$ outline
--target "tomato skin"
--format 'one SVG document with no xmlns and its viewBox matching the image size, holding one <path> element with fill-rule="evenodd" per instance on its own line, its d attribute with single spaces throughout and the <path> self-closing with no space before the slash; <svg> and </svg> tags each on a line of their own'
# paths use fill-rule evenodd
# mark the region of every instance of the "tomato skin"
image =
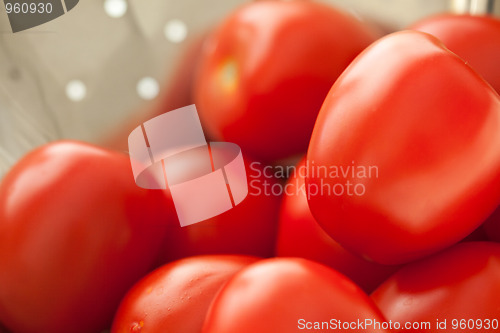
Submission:
<svg viewBox="0 0 500 333">
<path fill-rule="evenodd" d="M 129 159 L 126 155 L 101 149 L 87 144 L 70 141 L 60 141 L 43 146 L 26 155 L 4 178 L 0 188 L 0 273 L 0 319 L 11 331 L 22 333 L 37 332 L 98 332 L 109 327 L 114 313 L 122 296 L 139 278 L 152 268 L 165 234 L 165 197 L 161 191 L 144 190 L 135 185 Z"/>
<path fill-rule="evenodd" d="M 400 330 L 406 332 L 457 332 L 452 327 L 451 319 L 498 319 L 500 314 L 500 252 L 500 244 L 489 242 L 471 242 L 458 244 L 436 255 L 408 265 L 404 267 L 380 286 L 371 296 L 388 320 L 403 322 L 417 322 L 430 321 L 433 326 L 431 330 Z M 442 320 L 447 319 L 447 329 L 435 330 L 436 319 Z M 492 332 L 497 330 L 491 329 L 479 332 Z"/>
<path fill-rule="evenodd" d="M 472 242 L 483 241 L 487 241 L 489 240 L 486 232 L 484 229 L 483 225 L 482 225 L 476 229 L 471 233 L 463 239 L 462 238 L 461 242 Z"/>
<path fill-rule="evenodd" d="M 310 211 L 307 201 L 307 196 L 305 192 L 305 175 L 299 170 L 305 170 L 305 157 L 296 167 L 297 172 L 290 177 L 285 187 L 287 191 L 284 196 L 281 207 L 278 236 L 276 248 L 276 255 L 282 257 L 301 257 L 321 263 L 330 267 L 345 275 L 368 293 L 372 292 L 376 287 L 397 270 L 400 266 L 387 266 L 371 262 L 349 252 L 327 234 L 316 221 Z"/>
<path fill-rule="evenodd" d="M 356 170 L 376 167 L 370 176 L 356 178 L 349 174 L 339 180 L 328 176 L 309 176 L 305 182 L 311 186 L 332 188 L 339 182 L 361 183 L 365 191 L 363 195 L 331 195 L 326 190 L 308 199 L 312 213 L 328 234 L 348 249 L 380 263 L 389 264 L 405 263 L 441 250 L 459 241 L 478 227 L 495 208 L 500 198 L 500 100 L 494 90 L 461 59 L 444 48 L 438 40 L 430 35 L 414 31 L 403 31 L 386 36 L 370 46 L 358 57 L 334 84 L 320 112 L 312 137 L 308 153 L 308 163 L 326 167 L 354 165 Z"/>
<path fill-rule="evenodd" d="M 439 39 L 452 51 L 458 55 L 467 62 L 492 85 L 495 90 L 500 94 L 500 66 L 498 66 L 498 60 L 500 57 L 500 19 L 491 16 L 459 15 L 445 14 L 427 18 L 413 24 L 410 28 L 431 34 L 435 36 Z"/>
<path fill-rule="evenodd" d="M 500 207 L 498 207 L 495 211 L 484 223 L 482 228 L 483 228 L 489 240 L 497 242 L 500 242 Z"/>
<path fill-rule="evenodd" d="M 271 333 L 280 332 L 300 332 L 298 320 L 302 318 L 308 321 L 329 321 L 333 318 L 344 321 L 356 321 L 360 319 L 369 318 L 383 322 L 383 317 L 364 292 L 348 279 L 339 273 L 323 265 L 301 258 L 274 258 L 264 260 L 247 267 L 235 275 L 223 288 L 216 297 L 209 310 L 202 332 L 206 333 L 247 332 Z M 368 329 L 363 332 L 386 332 Z"/>
<path fill-rule="evenodd" d="M 203 125 L 213 137 L 219 140 L 233 142 L 241 146 L 243 153 L 256 159 L 271 161 L 305 152 L 318 111 L 331 85 L 354 57 L 377 38 L 378 34 L 353 17 L 326 5 L 309 1 L 261 1 L 247 4 L 234 11 L 208 39 L 202 53 L 198 71 L 195 78 L 194 96 Z"/>
<path fill-rule="evenodd" d="M 0 333 L 8 333 L 8 332 L 4 326 L 0 324 Z"/>
<path fill-rule="evenodd" d="M 271 195 L 266 195 L 265 188 L 277 183 L 277 179 L 264 174 L 262 164 L 244 158 L 248 183 L 249 194 L 241 203 L 229 210 L 219 215 L 192 225 L 180 227 L 177 218 L 168 220 L 169 229 L 162 251 L 160 264 L 191 256 L 207 254 L 238 254 L 262 257 L 268 257 L 273 255 L 276 238 L 279 211 L 281 196 Z"/>
<path fill-rule="evenodd" d="M 206 256 L 192 257 L 173 262 L 161 267 L 140 280 L 125 296 L 115 317 L 111 333 L 131 332 L 133 327 L 140 328 L 141 333 L 156 332 L 172 332 L 195 333 L 200 332 L 209 306 L 219 289 L 237 272 L 246 266 L 258 260 L 258 258 L 232 255 L 217 255 L 213 256 Z"/>
</svg>

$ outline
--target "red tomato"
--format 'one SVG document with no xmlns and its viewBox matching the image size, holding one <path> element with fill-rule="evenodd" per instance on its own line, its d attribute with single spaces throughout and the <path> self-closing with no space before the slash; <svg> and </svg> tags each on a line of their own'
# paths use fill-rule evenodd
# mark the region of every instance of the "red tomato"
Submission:
<svg viewBox="0 0 500 333">
<path fill-rule="evenodd" d="M 219 289 L 238 271 L 257 260 L 257 258 L 242 256 L 219 255 L 221 256 L 205 256 L 186 258 L 163 266 L 145 277 L 130 290 L 122 301 L 113 323 L 112 333 L 131 332 L 137 331 L 142 333 L 171 332 L 196 333 L 200 332 L 204 320 L 209 306 Z"/>
<path fill-rule="evenodd" d="M 180 227 L 177 218 L 168 221 L 169 229 L 163 249 L 162 263 L 190 256 L 205 254 L 239 254 L 266 257 L 273 255 L 274 250 L 281 196 L 272 194 L 268 189 L 278 182 L 274 176 L 264 174 L 261 163 L 245 160 L 247 178 L 249 185 L 247 198 L 235 207 L 219 215 L 204 221 L 191 225 Z"/>
<path fill-rule="evenodd" d="M 500 242 L 500 207 L 495 210 L 495 211 L 485 222 L 483 226 L 488 238 L 489 239 L 493 241 Z"/>
<path fill-rule="evenodd" d="M 65 332 L 97 332 L 109 326 L 121 298 L 130 287 L 151 268 L 155 261 L 166 230 L 165 223 L 164 196 L 162 192 L 145 190 L 135 185 L 128 156 L 76 142 L 63 141 L 46 145 L 31 152 L 18 163 L 4 178 L 0 190 L 0 320 L 15 333 Z"/>
<path fill-rule="evenodd" d="M 433 36 L 415 31 L 403 31 L 385 37 L 370 46 L 351 64 L 333 86 L 321 109 L 312 137 L 308 153 L 309 164 L 314 166 L 306 182 L 310 191 L 309 205 L 313 214 L 326 232 L 346 248 L 380 263 L 393 264 L 408 262 L 443 249 L 464 238 L 480 225 L 495 208 L 500 200 L 500 99 L 491 87 L 459 57 L 449 51 Z"/>
<path fill-rule="evenodd" d="M 476 229 L 471 233 L 463 239 L 462 238 L 461 242 L 482 241 L 488 241 L 488 237 L 486 232 L 485 231 L 483 226 L 482 225 Z"/>
<path fill-rule="evenodd" d="M 494 17 L 488 16 L 454 15 L 450 14 L 444 14 L 425 19 L 414 24 L 409 28 L 432 34 L 438 38 L 452 51 L 465 60 L 480 74 L 500 93 L 500 68 L 499 64 L 500 54 L 500 20 Z"/>
<path fill-rule="evenodd" d="M 296 167 L 288 182 L 285 186 L 286 191 L 281 208 L 278 237 L 276 249 L 277 256 L 294 257 L 300 257 L 316 261 L 329 266 L 350 278 L 368 293 L 374 290 L 377 286 L 398 269 L 398 266 L 386 266 L 371 262 L 349 252 L 333 239 L 321 228 L 312 215 L 308 206 L 305 188 L 305 175 L 307 171 L 304 158 Z"/>
<path fill-rule="evenodd" d="M 376 39 L 377 35 L 354 17 L 323 4 L 307 1 L 264 1 L 250 3 L 241 7 L 230 15 L 208 39 L 202 52 L 199 69 L 195 80 L 194 97 L 204 126 L 215 138 L 239 144 L 245 154 L 264 160 L 275 160 L 297 153 L 305 152 L 318 111 L 331 85 L 354 57 Z"/>
<path fill-rule="evenodd" d="M 330 329 L 342 332 L 388 332 L 366 325 L 349 330 L 340 329 L 345 322 L 349 325 L 368 320 L 381 323 L 385 321 L 379 311 L 362 290 L 341 274 L 320 264 L 301 258 L 275 258 L 261 261 L 251 265 L 239 272 L 227 283 L 216 297 L 208 313 L 202 333 L 217 333 L 236 332 L 240 333 L 297 332 L 323 325 L 323 332 Z"/>
<path fill-rule="evenodd" d="M 439 254 L 421 261 L 407 265 L 384 283 L 372 294 L 372 298 L 385 315 L 388 320 L 401 323 L 401 329 L 394 332 L 410 332 L 498 332 L 500 313 L 500 245 L 495 243 L 481 242 L 459 244 Z M 422 326 L 418 329 L 405 329 L 404 324 L 408 323 L 430 323 L 430 328 Z M 436 328 L 437 320 L 442 323 L 440 329 Z M 446 328 L 442 324 L 446 319 Z M 490 328 L 486 327 L 488 319 Z"/>
</svg>

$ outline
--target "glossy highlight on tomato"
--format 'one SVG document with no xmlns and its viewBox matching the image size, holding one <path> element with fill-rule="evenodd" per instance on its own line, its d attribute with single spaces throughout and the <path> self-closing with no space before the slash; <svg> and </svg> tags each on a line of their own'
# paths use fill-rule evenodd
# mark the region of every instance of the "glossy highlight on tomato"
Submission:
<svg viewBox="0 0 500 333">
<path fill-rule="evenodd" d="M 396 330 L 396 332 L 455 332 L 459 329 L 469 332 L 497 332 L 499 328 L 500 297 L 500 244 L 489 242 L 470 242 L 458 244 L 436 255 L 408 265 L 404 267 L 379 287 L 371 296 L 388 320 L 396 321 L 401 323 L 410 322 L 430 322 L 432 326 L 428 329 L 411 330 L 407 329 Z M 468 321 L 474 327 L 460 327 L 460 320 Z M 446 320 L 446 325 L 440 329 L 436 328 L 437 321 L 442 322 Z M 495 328 L 492 324 L 492 320 L 497 320 Z M 454 324 L 458 324 L 458 329 L 454 328 Z M 487 318 L 490 322 L 488 329 Z"/>
<path fill-rule="evenodd" d="M 59 141 L 38 148 L 27 155 L 12 168 L 2 181 L 0 189 L 0 321 L 15 333 L 66 332 L 81 333 L 98 332 L 109 327 L 114 313 L 122 297 L 133 284 L 152 268 L 155 263 L 166 232 L 166 220 L 169 214 L 164 209 L 166 200 L 162 192 L 140 189 L 134 182 L 128 156 L 76 141 Z"/>
<path fill-rule="evenodd" d="M 355 322 L 367 319 L 383 323 L 385 320 L 376 307 L 365 293 L 351 281 L 341 274 L 323 265 L 301 258 L 274 258 L 260 261 L 247 267 L 236 274 L 223 288 L 216 297 L 211 306 L 201 333 L 227 333 L 231 332 L 250 333 L 302 332 L 308 326 L 314 327 L 315 323 L 327 322 L 333 329 L 341 322 Z M 385 330 L 366 326 L 363 332 L 388 332 Z"/>
<path fill-rule="evenodd" d="M 500 59 L 500 19 L 494 16 L 441 14 L 427 18 L 412 24 L 409 28 L 428 33 L 433 35 L 442 41 L 450 50 L 458 55 L 474 68 L 485 80 L 489 82 L 496 91 L 500 94 L 500 67 L 497 60 Z"/>
<path fill-rule="evenodd" d="M 355 59 L 333 86 L 322 107 L 312 136 L 307 157 L 309 162 L 326 168 L 351 166 L 374 167 L 377 172 L 371 177 L 350 173 L 337 178 L 322 174 L 309 176 L 305 183 L 325 190 L 309 197 L 310 210 L 326 232 L 346 248 L 379 263 L 394 264 L 409 262 L 441 250 L 463 239 L 482 223 L 496 208 L 500 199 L 500 99 L 493 89 L 463 60 L 448 50 L 434 36 L 414 31 L 403 31 L 386 36 L 370 46 Z M 359 183 L 364 190 L 362 195 L 335 195 L 331 190 L 338 182 Z"/>
<path fill-rule="evenodd" d="M 204 126 L 215 139 L 237 143 L 242 149 L 243 153 L 254 159 L 272 161 L 305 152 L 316 117 L 323 101 L 332 84 L 354 57 L 378 37 L 378 32 L 349 14 L 340 11 L 330 6 L 312 1 L 259 1 L 245 4 L 230 14 L 208 38 L 201 55 L 199 68 L 195 80 L 194 97 Z"/>
<path fill-rule="evenodd" d="M 138 331 L 142 333 L 171 332 L 196 333 L 200 331 L 210 304 L 218 291 L 237 272 L 250 264 L 256 262 L 258 258 L 245 256 L 229 255 L 212 255 L 191 257 L 172 262 L 159 268 L 142 279 L 129 291 L 122 301 L 119 309 L 116 313 L 111 333 L 121 333 Z"/>
</svg>

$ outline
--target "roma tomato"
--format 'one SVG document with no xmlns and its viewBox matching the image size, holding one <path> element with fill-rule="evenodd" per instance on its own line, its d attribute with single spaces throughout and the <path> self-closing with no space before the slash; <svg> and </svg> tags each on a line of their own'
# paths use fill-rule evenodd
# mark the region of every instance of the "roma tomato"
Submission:
<svg viewBox="0 0 500 333">
<path fill-rule="evenodd" d="M 388 320 L 401 323 L 401 328 L 394 332 L 455 332 L 459 331 L 468 332 L 499 332 L 500 302 L 500 244 L 485 242 L 471 242 L 461 243 L 439 254 L 408 265 L 404 267 L 379 287 L 371 296 Z M 429 326 L 410 329 L 404 327 L 405 323 L 430 323 Z"/>
<path fill-rule="evenodd" d="M 498 207 L 492 215 L 487 219 L 483 225 L 483 228 L 488 238 L 489 239 L 496 242 L 500 242 L 500 207 Z"/>
<path fill-rule="evenodd" d="M 281 208 L 276 252 L 276 256 L 291 257 L 300 257 L 316 261 L 326 265 L 345 275 L 356 283 L 368 293 L 372 292 L 376 287 L 398 269 L 398 266 L 389 266 L 377 264 L 357 256 L 346 250 L 326 233 L 316 221 L 312 215 L 308 205 L 305 184 L 305 177 L 307 173 L 307 166 L 304 159 L 296 166 L 285 187 L 285 193 Z"/>
<path fill-rule="evenodd" d="M 375 332 L 388 332 L 385 330 L 375 328 L 366 324 L 362 327 L 356 326 L 358 322 L 365 323 L 365 319 L 376 325 L 375 322 L 381 323 L 385 320 L 366 294 L 348 279 L 339 273 L 323 265 L 302 258 L 274 258 L 258 262 L 249 266 L 238 273 L 226 284 L 216 297 L 209 310 L 202 333 L 224 333 L 228 332 L 251 333 L 301 332 L 305 329 L 338 330 L 342 332 L 352 331 Z M 343 325 L 354 325 L 347 329 Z"/>
<path fill-rule="evenodd" d="M 329 89 L 338 76 L 355 56 L 378 37 L 372 30 L 353 17 L 328 6 L 310 1 L 262 1 L 247 4 L 236 10 L 209 36 L 202 53 L 195 81 L 194 96 L 204 126 L 214 138 L 236 143 L 242 147 L 243 153 L 261 160 L 277 160 L 293 154 L 305 152 L 318 111 Z"/>
<path fill-rule="evenodd" d="M 165 234 L 165 198 L 162 192 L 140 189 L 134 182 L 129 157 L 79 142 L 64 141 L 49 144 L 33 151 L 26 156 L 5 176 L 0 187 L 0 319 L 8 328 L 17 333 L 64 332 L 96 332 L 109 327 L 114 313 L 121 299 L 128 289 L 154 265 Z"/>
<path fill-rule="evenodd" d="M 318 192 L 308 197 L 311 211 L 327 233 L 348 249 L 380 263 L 389 264 L 405 263 L 441 250 L 463 239 L 482 223 L 497 206 L 500 198 L 500 99 L 493 89 L 471 68 L 460 58 L 448 50 L 433 36 L 415 31 L 403 31 L 386 36 L 370 46 L 351 64 L 333 86 L 321 109 L 312 137 L 308 153 L 308 160 L 313 169 L 306 181 L 308 188 Z"/>
<path fill-rule="evenodd" d="M 261 163 L 245 159 L 246 172 L 249 187 L 248 195 L 240 204 L 221 214 L 201 222 L 183 227 L 179 225 L 177 218 L 166 221 L 169 227 L 162 251 L 161 263 L 163 263 L 190 256 L 206 254 L 235 254 L 252 255 L 262 257 L 273 256 L 276 236 L 281 195 L 275 195 L 268 189 L 278 182 L 275 177 L 264 173 Z"/>
<path fill-rule="evenodd" d="M 440 39 L 448 48 L 466 61 L 493 86 L 496 91 L 500 93 L 500 68 L 499 64 L 500 54 L 500 20 L 494 17 L 488 16 L 454 15 L 450 14 L 444 14 L 425 19 L 413 24 L 410 28 L 431 34 Z"/>
<path fill-rule="evenodd" d="M 139 332 L 144 333 L 169 332 L 196 333 L 200 332 L 209 306 L 219 289 L 237 272 L 258 259 L 253 257 L 229 255 L 220 255 L 218 256 L 206 256 L 192 257 L 173 262 L 159 268 L 142 279 L 130 290 L 122 301 L 113 323 L 112 333 Z"/>
</svg>

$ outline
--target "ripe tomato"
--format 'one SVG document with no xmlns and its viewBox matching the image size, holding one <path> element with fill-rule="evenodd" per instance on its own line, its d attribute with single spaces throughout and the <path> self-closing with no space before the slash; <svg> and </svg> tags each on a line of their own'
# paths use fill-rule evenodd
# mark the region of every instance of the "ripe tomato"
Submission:
<svg viewBox="0 0 500 333">
<path fill-rule="evenodd" d="M 223 288 L 212 303 L 202 330 L 203 333 L 249 332 L 253 333 L 300 332 L 311 327 L 323 324 L 323 331 L 337 328 L 342 332 L 347 331 L 338 328 L 343 323 L 362 322 L 366 319 L 383 322 L 384 318 L 363 291 L 341 274 L 323 265 L 302 258 L 272 258 L 251 265 L 236 274 Z M 374 332 L 387 332 L 367 326 L 353 331 Z"/>
<path fill-rule="evenodd" d="M 263 1 L 246 4 L 233 12 L 208 39 L 202 53 L 198 72 L 195 79 L 194 96 L 204 127 L 217 139 L 236 143 L 242 147 L 243 153 L 262 160 L 273 160 L 283 158 L 293 154 L 305 152 L 318 111 L 331 85 L 354 57 L 378 37 L 372 30 L 353 17 L 328 6 L 310 1 Z"/>
<path fill-rule="evenodd" d="M 374 290 L 377 286 L 398 269 L 398 266 L 387 266 L 374 263 L 353 254 L 345 249 L 322 229 L 311 214 L 307 201 L 305 182 L 305 176 L 308 169 L 304 158 L 296 167 L 294 172 L 289 179 L 285 187 L 286 192 L 282 203 L 280 216 L 278 237 L 276 251 L 276 256 L 293 257 L 300 257 L 316 261 L 329 266 L 350 278 L 368 293 Z"/>
<path fill-rule="evenodd" d="M 485 231 L 488 238 L 489 239 L 493 241 L 500 242 L 500 207 L 495 210 L 495 211 L 485 222 L 483 226 L 483 228 Z"/>
<path fill-rule="evenodd" d="M 498 64 L 500 57 L 500 20 L 494 17 L 488 16 L 454 15 L 450 14 L 444 14 L 424 19 L 414 24 L 409 28 L 432 34 L 438 38 L 452 51 L 465 60 L 480 74 L 500 93 L 500 67 Z"/>
<path fill-rule="evenodd" d="M 219 289 L 238 271 L 257 260 L 257 258 L 243 256 L 226 255 L 206 256 L 192 257 L 173 262 L 162 267 L 151 273 L 138 282 L 127 294 L 123 300 L 115 317 L 111 333 L 132 332 L 138 331 L 142 333 L 171 332 L 196 333 L 200 332 L 204 320 L 209 306 Z"/>
<path fill-rule="evenodd" d="M 204 221 L 180 228 L 177 218 L 168 220 L 169 229 L 163 249 L 161 263 L 163 263 L 190 256 L 205 254 L 239 254 L 266 257 L 273 255 L 277 230 L 278 218 L 281 196 L 274 195 L 265 189 L 278 182 L 274 176 L 265 174 L 260 163 L 245 159 L 246 172 L 249 185 L 247 197 L 239 204 L 226 212 Z"/>
<path fill-rule="evenodd" d="M 464 238 L 480 225 L 495 208 L 500 200 L 500 99 L 491 87 L 459 57 L 449 51 L 433 36 L 415 31 L 403 31 L 385 37 L 368 47 L 346 70 L 333 86 L 321 109 L 312 137 L 308 153 L 309 164 L 316 166 L 305 182 L 319 192 L 309 196 L 309 202 L 312 213 L 328 234 L 348 249 L 383 264 L 395 264 L 408 262 L 443 249 Z"/>
<path fill-rule="evenodd" d="M 487 241 L 489 240 L 486 232 L 482 224 L 481 226 L 477 228 L 471 233 L 463 239 L 462 238 L 461 242 L 482 241 Z"/>
<path fill-rule="evenodd" d="M 49 144 L 35 150 L 22 159 L 4 178 L 0 188 L 0 320 L 13 331 L 22 333 L 35 332 L 97 332 L 109 326 L 121 298 L 132 285 L 151 268 L 155 261 L 166 230 L 164 205 L 165 199 L 162 192 L 140 189 L 134 182 L 129 159 L 125 155 L 105 150 L 83 143 L 64 141 Z"/>
<path fill-rule="evenodd" d="M 498 332 L 498 323 L 500 312 L 500 244 L 485 242 L 461 243 L 439 254 L 404 267 L 384 283 L 372 294 L 372 298 L 389 320 L 402 323 L 409 322 L 413 323 L 430 322 L 432 328 L 406 329 L 402 328 L 394 332 L 455 332 L 459 331 L 468 332 Z M 488 329 L 485 325 L 487 321 L 497 320 L 495 326 Z M 441 329 L 436 328 L 437 321 L 442 322 L 446 319 L 446 328 L 441 324 Z M 463 327 L 463 321 L 469 326 Z M 483 325 L 481 327 L 470 325 Z M 453 327 L 458 325 L 458 329 Z"/>
</svg>

